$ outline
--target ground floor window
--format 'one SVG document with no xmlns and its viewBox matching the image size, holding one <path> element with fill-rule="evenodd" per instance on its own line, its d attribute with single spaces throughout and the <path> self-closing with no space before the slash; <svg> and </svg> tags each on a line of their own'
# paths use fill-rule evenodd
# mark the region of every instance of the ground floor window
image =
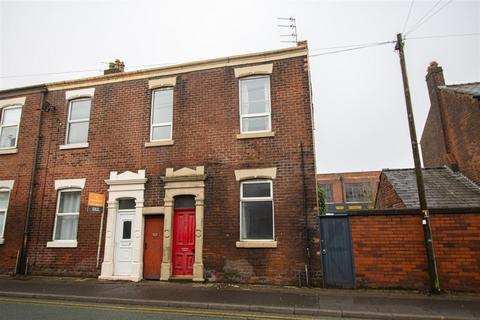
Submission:
<svg viewBox="0 0 480 320">
<path fill-rule="evenodd" d="M 73 189 L 69 190 L 63 190 L 59 191 L 58 196 L 57 208 L 54 231 L 54 240 L 77 240 L 77 235 L 78 221 L 80 209 L 80 190 Z"/>
<path fill-rule="evenodd" d="M 240 240 L 274 240 L 274 226 L 272 181 L 266 180 L 254 180 L 252 181 L 246 181 L 241 183 L 240 205 Z"/>
<path fill-rule="evenodd" d="M 9 191 L 0 191 L 0 238 L 4 238 L 4 230 L 6 222 L 6 218 L 8 206 L 9 198 Z"/>
</svg>

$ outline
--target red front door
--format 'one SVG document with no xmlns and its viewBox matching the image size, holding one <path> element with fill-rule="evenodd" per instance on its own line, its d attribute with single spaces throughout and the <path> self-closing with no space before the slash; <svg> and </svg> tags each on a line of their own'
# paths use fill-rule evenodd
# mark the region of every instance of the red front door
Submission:
<svg viewBox="0 0 480 320">
<path fill-rule="evenodd" d="M 173 241 L 173 276 L 184 276 L 193 275 L 193 269 L 195 245 L 195 208 L 189 208 L 187 209 L 175 209 L 174 212 Z"/>
<path fill-rule="evenodd" d="M 160 276 L 160 271 L 163 254 L 163 240 L 164 220 L 163 216 L 157 215 L 153 216 L 145 216 L 144 249 L 144 278 L 146 279 L 159 280 Z"/>
</svg>

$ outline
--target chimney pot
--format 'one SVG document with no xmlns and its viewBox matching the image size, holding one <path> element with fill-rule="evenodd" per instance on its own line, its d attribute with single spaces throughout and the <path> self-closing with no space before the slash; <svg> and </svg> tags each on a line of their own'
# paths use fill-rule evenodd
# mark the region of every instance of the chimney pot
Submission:
<svg viewBox="0 0 480 320">
<path fill-rule="evenodd" d="M 436 86 L 445 85 L 443 74 L 443 70 L 441 66 L 439 66 L 438 62 L 434 61 L 432 61 L 427 68 L 426 80 Z"/>
<path fill-rule="evenodd" d="M 118 59 L 117 58 L 114 62 L 110 62 L 109 64 L 109 68 L 105 70 L 104 71 L 104 75 L 116 73 L 124 72 L 125 66 L 124 62 Z"/>
</svg>

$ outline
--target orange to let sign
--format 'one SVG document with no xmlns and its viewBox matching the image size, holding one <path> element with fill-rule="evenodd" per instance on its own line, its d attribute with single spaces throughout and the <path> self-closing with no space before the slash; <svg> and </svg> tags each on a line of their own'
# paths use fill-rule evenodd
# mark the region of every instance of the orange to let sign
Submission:
<svg viewBox="0 0 480 320">
<path fill-rule="evenodd" d="M 105 195 L 103 194 L 93 193 L 89 193 L 88 202 L 88 211 L 94 213 L 102 213 L 103 211 L 105 199 Z"/>
</svg>

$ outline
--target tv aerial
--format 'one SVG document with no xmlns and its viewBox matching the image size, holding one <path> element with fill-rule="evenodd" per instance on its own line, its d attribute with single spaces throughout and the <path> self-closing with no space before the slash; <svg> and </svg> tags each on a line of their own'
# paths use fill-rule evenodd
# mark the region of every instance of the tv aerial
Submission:
<svg viewBox="0 0 480 320">
<path fill-rule="evenodd" d="M 289 30 L 284 32 L 291 32 L 288 34 L 281 34 L 280 37 L 285 40 L 281 40 L 280 42 L 285 43 L 298 43 L 297 34 L 296 19 L 293 17 L 285 18 L 287 17 L 278 17 L 277 20 L 283 24 L 281 24 L 276 25 L 280 28 L 285 28 L 281 30 L 285 30 L 287 27 L 288 29 Z"/>
</svg>

